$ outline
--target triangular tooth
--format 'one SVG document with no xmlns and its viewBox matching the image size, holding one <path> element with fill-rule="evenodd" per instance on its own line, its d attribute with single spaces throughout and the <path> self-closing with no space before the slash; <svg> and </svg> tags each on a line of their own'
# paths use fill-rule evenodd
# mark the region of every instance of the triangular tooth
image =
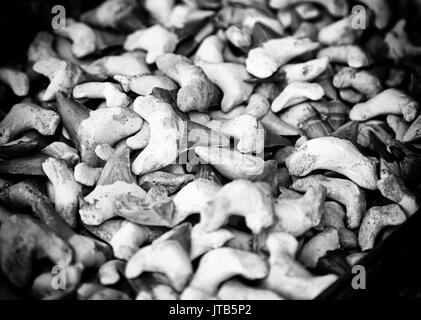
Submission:
<svg viewBox="0 0 421 320">
<path fill-rule="evenodd" d="M 185 127 L 181 136 L 181 146 L 185 146 L 185 142 L 187 142 L 187 148 L 190 148 L 194 146 L 220 147 L 226 147 L 230 145 L 230 139 L 203 125 L 188 120 L 182 122 Z M 183 148 L 179 150 L 180 153 L 187 150 L 182 150 Z"/>
<path fill-rule="evenodd" d="M 254 26 L 252 36 L 252 48 L 255 48 L 260 46 L 264 43 L 272 39 L 281 38 L 282 36 L 272 29 L 264 24 L 260 22 L 256 22 Z"/>
<path fill-rule="evenodd" d="M 341 127 L 331 134 L 331 136 L 351 141 L 354 145 L 358 144 L 359 122 L 353 121 L 351 121 Z"/>
<path fill-rule="evenodd" d="M 91 110 L 76 101 L 68 95 L 60 91 L 56 94 L 57 104 L 57 110 L 65 127 L 77 149 L 80 150 L 82 142 L 81 138 L 79 135 L 79 128 L 82 122 L 88 118 L 89 118 Z"/>
<path fill-rule="evenodd" d="M 179 242 L 188 254 L 190 254 L 191 246 L 191 233 L 192 225 L 189 223 L 184 223 L 172 229 L 154 241 L 154 243 L 158 243 L 164 241 L 175 241 Z"/>
<path fill-rule="evenodd" d="M 45 174 L 42 168 L 42 163 L 49 158 L 47 155 L 41 154 L 37 154 L 31 156 L 9 160 L 10 161 L 0 161 L 0 174 L 8 174 L 12 175 L 45 176 Z"/>
<path fill-rule="evenodd" d="M 124 182 L 135 185 L 136 181 L 131 171 L 130 156 L 130 150 L 123 141 L 116 148 L 116 150 L 111 158 L 107 162 L 103 169 L 100 177 L 98 181 L 97 186 L 106 185 L 110 185 L 114 183 L 119 181 Z"/>
<path fill-rule="evenodd" d="M 35 130 L 30 130 L 25 133 L 19 138 L 6 144 L 0 146 L 0 159 L 8 160 L 21 157 L 32 153 L 36 150 L 40 150 L 41 149 L 48 144 L 45 138 L 41 135 Z"/>
</svg>

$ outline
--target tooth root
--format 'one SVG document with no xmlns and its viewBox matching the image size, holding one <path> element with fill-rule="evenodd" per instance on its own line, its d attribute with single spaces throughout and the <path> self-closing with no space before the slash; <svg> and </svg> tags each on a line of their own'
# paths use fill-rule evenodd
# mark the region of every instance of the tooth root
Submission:
<svg viewBox="0 0 421 320">
<path fill-rule="evenodd" d="M 0 159 L 7 160 L 22 157 L 35 152 L 35 151 L 43 148 L 48 142 L 35 130 L 31 130 L 26 133 L 20 138 L 0 146 Z"/>
<path fill-rule="evenodd" d="M 204 161 L 210 164 L 225 177 L 231 179 L 252 179 L 262 173 L 264 169 L 264 160 L 260 158 L 249 155 L 243 154 L 239 152 L 226 149 L 218 148 L 196 147 L 195 150 L 196 154 Z"/>
<path fill-rule="evenodd" d="M 407 220 L 406 216 L 404 212 L 399 205 L 391 205 L 383 207 L 374 207 L 369 210 L 365 215 L 362 222 L 359 232 L 358 241 L 362 251 L 366 251 L 371 249 L 374 247 L 377 236 L 382 229 L 388 226 L 397 226 L 403 224 Z"/>
<path fill-rule="evenodd" d="M 62 92 L 58 92 L 56 95 L 57 103 L 57 110 L 63 123 L 73 142 L 78 150 L 81 150 L 82 141 L 82 137 L 80 137 L 79 128 L 81 124 L 84 120 L 88 119 L 90 115 L 90 109 L 89 109 L 77 102 L 68 95 Z"/>
<path fill-rule="evenodd" d="M 200 164 L 198 170 L 197 170 L 195 179 L 205 179 L 211 181 L 216 184 L 218 185 L 222 185 L 221 180 L 209 164 Z"/>
</svg>

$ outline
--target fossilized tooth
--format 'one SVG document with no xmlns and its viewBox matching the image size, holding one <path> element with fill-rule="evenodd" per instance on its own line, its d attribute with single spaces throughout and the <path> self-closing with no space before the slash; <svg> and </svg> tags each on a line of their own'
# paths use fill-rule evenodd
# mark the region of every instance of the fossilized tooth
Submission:
<svg viewBox="0 0 421 320">
<path fill-rule="evenodd" d="M 330 67 L 328 58 L 319 58 L 302 63 L 294 64 L 290 64 L 286 65 L 277 71 L 275 77 L 282 79 L 288 84 L 295 82 L 313 82 L 326 72 L 329 67 Z"/>
<path fill-rule="evenodd" d="M 80 152 L 82 161 L 91 166 L 96 166 L 99 160 L 95 153 L 96 146 L 104 143 L 112 145 L 124 138 L 134 134 L 142 128 L 143 121 L 137 114 L 128 108 L 109 108 L 92 111 L 61 92 L 57 93 L 57 107 L 63 123 L 76 147 Z"/>
<path fill-rule="evenodd" d="M 375 164 L 359 152 L 357 148 L 349 141 L 331 137 L 322 137 L 324 138 L 313 139 L 308 141 L 286 160 L 286 165 L 292 175 L 300 177 L 306 176 L 312 171 L 321 169 L 333 171 L 342 174 L 350 179 L 360 186 L 373 191 L 377 188 L 376 183 L 378 179 Z"/>
<path fill-rule="evenodd" d="M 285 232 L 293 235 L 297 237 L 301 236 L 313 228 L 319 225 L 324 211 L 324 203 L 326 196 L 326 189 L 322 186 L 318 186 L 314 187 L 311 187 L 304 196 L 288 191 L 284 193 L 282 188 L 280 188 L 282 194 L 274 203 L 273 207 L 275 218 L 275 222 L 270 228 L 269 226 L 270 233 Z M 296 222 L 300 220 L 300 224 Z"/>
<path fill-rule="evenodd" d="M 53 158 L 49 158 L 41 165 L 50 182 L 52 183 L 55 196 L 54 197 L 54 202 L 56 211 L 67 224 L 73 228 L 77 227 L 77 221 L 78 199 L 82 192 L 81 185 L 75 181 L 73 171 L 67 165 L 65 161 Z"/>
<path fill-rule="evenodd" d="M 312 186 L 323 185 L 327 191 L 327 197 L 345 205 L 347 209 L 346 216 L 347 214 L 347 224 L 349 228 L 354 229 L 359 227 L 363 215 L 366 209 L 366 198 L 364 193 L 357 185 L 350 181 L 342 179 L 330 178 L 320 175 L 314 175 L 294 181 L 292 188 L 300 192 L 305 192 Z"/>
<path fill-rule="evenodd" d="M 282 233 L 270 234 L 266 243 L 270 255 L 269 261 L 270 267 L 270 271 L 268 277 L 263 280 L 262 286 L 274 291 L 283 297 L 291 299 L 313 299 L 330 285 L 337 280 L 337 276 L 332 274 L 324 276 L 314 276 L 302 265 L 295 260 L 299 245 L 297 240 L 291 235 Z"/>
<path fill-rule="evenodd" d="M 145 272 L 157 272 L 165 274 L 168 278 L 173 288 L 178 291 L 181 292 L 187 284 L 193 273 L 193 269 L 190 260 L 189 251 L 186 251 L 184 239 L 188 238 L 188 245 L 190 248 L 190 230 L 191 226 L 188 224 L 184 224 L 170 231 L 154 241 L 151 245 L 141 248 L 128 262 L 125 273 L 127 278 L 131 279 L 137 277 Z"/>
<path fill-rule="evenodd" d="M 154 88 L 161 88 L 169 91 L 178 90 L 178 85 L 173 80 L 168 77 L 161 75 L 154 75 L 147 74 L 143 75 L 130 76 L 120 75 L 115 75 L 114 79 L 120 83 L 124 91 L 127 92 L 131 91 L 136 93 L 140 95 L 147 95 L 151 94 Z"/>
<path fill-rule="evenodd" d="M 197 19 L 192 19 L 186 22 L 184 26 L 180 29 L 176 29 L 175 31 L 178 36 L 180 40 L 175 51 L 177 54 L 185 56 L 192 56 L 198 48 L 205 38 L 211 35 L 216 31 L 216 27 L 214 22 L 212 18 L 213 13 L 209 12 L 208 14 L 203 11 L 203 16 Z"/>
<path fill-rule="evenodd" d="M 354 249 L 358 247 L 358 243 L 357 236 L 354 232 L 346 228 L 344 221 L 346 217 L 346 213 L 343 207 L 339 203 L 331 201 L 333 202 L 325 202 L 324 209 L 324 213 L 322 217 L 320 225 L 315 228 L 317 230 L 323 230 L 329 227 L 337 229 L 339 234 L 339 240 L 342 248 L 347 249 Z"/>
<path fill-rule="evenodd" d="M 93 75 L 88 73 L 73 63 L 55 58 L 49 58 L 38 61 L 34 64 L 33 69 L 37 72 L 44 75 L 50 79 L 50 83 L 42 97 L 43 101 L 50 101 L 54 99 L 59 91 L 70 93 L 74 86 L 81 83 L 92 81 L 98 81 L 103 80 L 105 78 L 98 75 Z"/>
<path fill-rule="evenodd" d="M 30 82 L 27 74 L 13 67 L 9 66 L 0 67 L 0 81 L 9 87 L 16 96 L 21 97 L 27 96 L 30 88 Z"/>
<path fill-rule="evenodd" d="M 99 268 L 98 273 L 99 282 L 103 285 L 113 285 L 117 284 L 120 280 L 121 279 L 121 275 L 124 275 L 124 270 L 126 263 L 126 261 L 114 259 L 116 260 L 112 260 L 108 261 Z"/>
<path fill-rule="evenodd" d="M 421 114 L 412 124 L 408 129 L 403 139 L 403 143 L 404 142 L 410 143 L 418 140 L 421 138 Z"/>
<path fill-rule="evenodd" d="M 365 215 L 362 222 L 359 232 L 358 240 L 362 251 L 366 251 L 371 249 L 374 247 L 377 236 L 382 229 L 388 226 L 395 226 L 403 224 L 407 219 L 406 215 L 402 208 L 398 204 L 391 205 L 382 207 L 372 207 Z"/>
<path fill-rule="evenodd" d="M 161 169 L 166 166 L 175 163 L 178 157 L 188 150 L 195 146 L 201 145 L 208 146 L 229 146 L 229 139 L 213 131 L 206 127 L 188 120 L 182 120 L 173 110 L 170 105 L 163 101 L 152 96 L 147 97 L 138 97 L 135 102 L 135 111 L 139 113 L 148 123 L 150 128 L 150 138 L 147 146 L 134 161 L 132 165 L 132 171 L 136 174 L 144 174 Z M 163 149 L 159 147 L 165 139 L 166 147 Z M 178 161 L 185 161 L 183 158 Z"/>
<path fill-rule="evenodd" d="M 67 163 L 69 167 L 74 167 L 76 163 L 78 163 L 80 160 L 79 154 L 78 154 L 77 150 L 67 144 L 62 142 L 57 141 L 52 143 L 51 143 L 41 150 L 42 153 L 54 158 L 61 160 L 63 160 Z"/>
<path fill-rule="evenodd" d="M 319 29 L 315 24 L 307 21 L 302 21 L 296 28 L 293 33 L 293 36 L 300 38 L 305 37 L 315 41 L 317 40 Z"/>
<path fill-rule="evenodd" d="M 82 22 L 78 22 L 71 18 L 70 18 L 65 21 L 65 26 L 61 28 L 57 28 L 53 30 L 55 34 L 71 40 L 72 44 L 71 49 L 72 54 L 77 58 L 82 58 L 86 56 L 95 52 L 96 48 L 96 35 L 93 29 L 89 26 Z"/>
<path fill-rule="evenodd" d="M 118 211 L 118 214 L 133 222 L 145 225 L 158 226 L 168 226 L 172 220 L 174 209 L 174 204 L 171 198 L 169 198 L 166 189 L 161 186 L 153 186 L 143 198 L 139 198 L 138 196 L 124 195 L 114 200 Z M 140 213 L 141 217 L 138 217 Z"/>
<path fill-rule="evenodd" d="M 46 272 L 39 275 L 33 282 L 30 293 L 31 297 L 40 300 L 62 300 L 71 299 L 74 295 L 77 288 L 81 282 L 84 269 L 83 265 L 79 263 L 73 265 L 66 266 L 58 270 L 62 271 L 62 281 L 66 284 L 64 288 L 60 290 L 56 290 L 53 285 L 55 278 L 55 273 L 50 270 Z"/>
<path fill-rule="evenodd" d="M 390 115 L 388 116 L 387 117 L 387 123 L 392 130 L 394 131 L 395 135 L 395 139 L 399 141 L 404 142 L 405 135 L 407 134 L 409 127 L 410 129 L 410 124 L 403 119 L 402 117 L 394 115 Z"/>
<path fill-rule="evenodd" d="M 168 194 L 172 194 L 181 188 L 186 184 L 192 181 L 195 177 L 191 174 L 174 174 L 166 172 L 160 171 L 155 172 L 151 173 L 139 177 L 138 182 L 139 186 L 143 189 L 147 191 L 153 187 L 153 186 L 158 185 L 163 187 L 167 190 Z"/>
<path fill-rule="evenodd" d="M 177 35 L 173 32 L 165 28 L 158 24 L 152 26 L 145 29 L 140 29 L 135 31 L 127 36 L 124 42 L 123 47 L 126 51 L 142 50 L 147 52 L 145 60 L 147 64 L 151 64 L 155 63 L 157 58 L 162 55 L 166 53 L 170 53 L 174 52 L 179 41 Z"/>
<path fill-rule="evenodd" d="M 211 129 L 228 137 L 231 137 L 235 139 L 236 149 L 242 153 L 246 154 L 253 153 L 261 153 L 264 151 L 266 135 L 262 124 L 253 116 L 247 113 L 233 119 L 229 119 L 218 121 L 213 121 L 207 124 Z"/>
<path fill-rule="evenodd" d="M 408 187 L 411 188 L 418 186 L 419 182 L 419 178 L 421 173 L 421 155 L 405 146 L 404 144 L 396 140 L 389 141 L 387 146 L 390 151 L 398 160 L 400 168 L 400 176 Z"/>
<path fill-rule="evenodd" d="M 109 0 L 104 2 L 97 7 L 86 12 L 81 15 L 81 21 L 85 22 L 91 25 L 104 28 L 111 28 L 129 32 L 143 28 L 144 26 L 140 19 L 140 13 L 138 3 L 133 0 Z"/>
<path fill-rule="evenodd" d="M 200 45 L 197 50 L 194 57 L 194 62 L 197 63 L 201 61 L 212 63 L 223 63 L 224 61 L 223 52 L 226 44 L 224 38 L 218 35 L 212 35 L 205 38 Z"/>
<path fill-rule="evenodd" d="M 317 78 L 314 82 L 317 83 L 322 86 L 325 92 L 325 95 L 331 99 L 332 100 L 339 100 L 339 95 L 338 97 L 337 89 L 333 86 L 332 82 L 334 75 L 334 71 L 331 65 L 329 65 L 324 73 Z"/>
<path fill-rule="evenodd" d="M 166 191 L 158 187 L 154 187 L 147 193 L 137 185 L 130 169 L 130 151 L 124 143 L 120 143 L 115 153 L 106 164 L 98 181 L 97 186 L 90 194 L 86 196 L 82 202 L 79 212 L 84 223 L 88 225 L 98 225 L 116 216 L 121 216 L 133 222 L 146 225 L 159 226 L 166 226 L 170 223 L 174 207 L 171 199 L 167 197 Z"/>
<path fill-rule="evenodd" d="M 226 229 L 220 229 L 216 231 L 208 233 L 201 228 L 199 223 L 192 228 L 191 233 L 191 248 L 190 257 L 192 261 L 206 253 L 210 251 L 218 248 L 223 247 L 226 242 L 233 239 L 234 235 Z"/>
<path fill-rule="evenodd" d="M 387 27 L 392 17 L 392 11 L 390 6 L 388 2 L 383 0 L 362 0 L 361 2 L 367 6 L 374 12 L 375 18 L 375 26 L 381 30 Z"/>
<path fill-rule="evenodd" d="M 325 101 L 321 102 L 310 102 L 310 104 L 321 116 L 323 121 L 327 122 L 333 130 L 337 130 L 348 122 L 349 108 L 343 103 L 339 101 Z"/>
<path fill-rule="evenodd" d="M 420 108 L 419 103 L 402 91 L 395 89 L 387 89 L 372 99 L 364 103 L 357 104 L 350 112 L 350 116 L 351 120 L 360 121 L 368 120 L 378 116 L 392 114 L 399 115 L 403 115 L 406 121 L 410 122 L 416 119 Z"/>
<path fill-rule="evenodd" d="M 171 222 L 171 226 L 177 225 L 183 221 L 188 217 L 193 214 L 198 214 L 202 208 L 207 202 L 211 200 L 214 195 L 218 192 L 221 187 L 221 185 L 213 182 L 213 181 L 202 178 L 198 178 L 184 187 L 176 194 L 172 196 L 175 206 L 175 211 L 173 217 L 173 221 Z"/>
<path fill-rule="evenodd" d="M 401 178 L 388 171 L 388 169 L 383 169 L 381 172 L 381 178 L 377 184 L 379 190 L 384 197 L 394 202 L 399 204 L 404 210 L 408 217 L 414 215 L 419 209 L 418 201 L 415 195 L 410 191 L 408 189 L 404 183 Z"/>
<path fill-rule="evenodd" d="M 207 253 L 200 261 L 198 269 L 194 275 L 189 285 L 181 295 L 181 300 L 189 300 L 197 298 L 199 296 L 206 297 L 215 297 L 221 284 L 227 280 L 235 276 L 241 276 L 247 279 L 252 280 L 262 279 L 266 277 L 269 271 L 268 265 L 261 257 L 254 253 L 228 248 L 219 248 Z"/>
<path fill-rule="evenodd" d="M 273 75 L 279 68 L 295 58 L 309 52 L 317 50 L 320 46 L 320 44 L 313 42 L 307 38 L 288 37 L 280 39 L 274 39 L 264 43 L 261 47 L 250 50 L 246 61 L 247 71 L 258 78 L 267 78 Z"/>
<path fill-rule="evenodd" d="M 91 282 L 89 283 L 83 283 L 78 289 L 76 293 L 77 297 L 77 300 L 131 300 L 128 294 L 124 292 L 119 290 L 113 289 L 100 285 L 96 283 Z"/>
<path fill-rule="evenodd" d="M 308 241 L 303 247 L 300 254 L 298 260 L 306 266 L 306 267 L 314 269 L 317 265 L 319 261 L 324 255 L 330 251 L 334 251 L 340 248 L 339 235 L 338 230 L 334 228 L 329 227 Z"/>
<path fill-rule="evenodd" d="M 330 251 L 322 257 L 320 258 L 316 267 L 316 271 L 324 274 L 326 273 L 335 274 L 339 276 L 343 276 L 351 267 L 346 258 L 344 251 L 338 250 Z"/>
<path fill-rule="evenodd" d="M 19 288 L 24 288 L 32 283 L 35 269 L 39 261 L 45 259 L 50 260 L 53 264 L 65 267 L 71 263 L 73 258 L 73 253 L 71 247 L 59 236 L 46 226 L 27 216 L 21 215 L 11 215 L 2 208 L 0 208 L 2 212 L 0 215 L 1 226 L 0 241 L 0 265 L 2 272 L 8 279 L 14 285 Z"/>
<path fill-rule="evenodd" d="M 44 31 L 40 31 L 36 35 L 28 49 L 28 54 L 27 52 L 29 62 L 34 63 L 45 58 L 54 57 L 58 57 L 53 48 L 54 36 L 48 32 Z"/>
<path fill-rule="evenodd" d="M 353 105 L 363 102 L 364 98 L 363 94 L 357 91 L 352 88 L 348 88 L 344 89 L 339 89 L 339 95 L 340 99 Z"/>
<path fill-rule="evenodd" d="M 177 90 L 172 90 L 172 91 L 164 89 L 159 87 L 156 87 L 152 89 L 151 96 L 153 96 L 158 99 L 163 101 L 170 105 L 173 109 L 174 112 L 183 120 L 189 120 L 188 115 L 180 110 L 178 106 L 177 105 L 177 94 L 178 94 Z"/>
<path fill-rule="evenodd" d="M 139 225 L 123 219 L 111 219 L 98 226 L 91 226 L 85 225 L 85 228 L 93 234 L 110 245 L 113 249 L 114 256 L 119 259 L 128 260 L 134 254 L 145 244 L 153 241 L 164 233 L 167 229 L 160 227 L 152 227 Z"/>
<path fill-rule="evenodd" d="M 206 126 L 187 120 L 180 120 L 179 123 L 180 132 L 181 134 L 179 142 L 179 153 L 181 153 L 196 146 L 217 147 L 228 147 L 230 144 L 229 138 L 212 130 Z"/>
<path fill-rule="evenodd" d="M 48 144 L 47 140 L 40 134 L 34 130 L 30 130 L 21 135 L 20 137 L 15 140 L 0 146 L 0 159 L 8 160 L 11 159 L 23 157 L 35 152 L 43 148 Z"/>
<path fill-rule="evenodd" d="M 282 37 L 282 35 L 271 28 L 269 27 L 265 24 L 261 22 L 256 22 L 254 25 L 252 35 L 252 48 L 260 47 L 262 44 L 272 39 L 274 39 Z"/>
<path fill-rule="evenodd" d="M 333 46 L 320 50 L 318 54 L 318 58 L 327 57 L 329 58 L 331 62 L 338 63 L 344 63 L 349 65 L 350 67 L 359 69 L 365 67 L 370 66 L 373 62 L 372 58 L 365 53 L 361 48 L 355 45 L 346 45 L 342 46 Z"/>
<path fill-rule="evenodd" d="M 163 234 L 153 242 L 156 243 L 167 241 L 174 241 L 178 242 L 187 253 L 190 254 L 191 250 L 191 235 L 192 227 L 191 223 L 186 222 L 179 225 L 175 227 Z"/>
<path fill-rule="evenodd" d="M 243 27 L 251 32 L 255 25 L 260 22 L 277 33 L 279 34 L 283 34 L 284 30 L 283 26 L 277 18 L 268 10 L 261 7 L 257 8 L 255 4 L 254 6 L 244 7 L 230 6 L 226 6 L 218 12 L 217 18 L 217 24 L 224 29 L 232 25 L 239 25 Z"/>
<path fill-rule="evenodd" d="M 277 113 L 288 108 L 299 104 L 308 100 L 313 101 L 319 100 L 323 98 L 324 94 L 324 90 L 319 84 L 315 84 L 306 82 L 294 82 L 287 85 L 281 93 L 273 102 L 271 108 L 273 112 Z"/>
<path fill-rule="evenodd" d="M 333 78 L 333 84 L 336 88 L 340 89 L 344 89 L 351 88 L 357 91 L 365 97 L 369 99 L 373 98 L 383 91 L 383 87 L 377 75 L 372 72 L 363 70 L 361 71 L 352 68 L 346 67 L 340 70 Z"/>
<path fill-rule="evenodd" d="M 299 135 L 299 130 L 278 118 L 272 111 L 270 111 L 260 120 L 264 127 L 267 131 L 269 137 L 272 133 L 272 135 L 279 136 L 295 136 Z"/>
<path fill-rule="evenodd" d="M 212 166 L 225 177 L 229 179 L 252 179 L 262 173 L 264 169 L 264 161 L 262 158 L 256 157 L 250 155 L 242 154 L 240 152 L 227 149 L 211 147 L 196 147 L 195 151 L 199 158 Z"/>
<path fill-rule="evenodd" d="M 354 145 L 358 145 L 359 122 L 354 121 L 350 121 L 345 124 L 332 133 L 331 136 L 334 137 L 342 139 L 351 141 Z"/>
<path fill-rule="evenodd" d="M 22 102 L 14 105 L 9 112 L 0 123 L 0 144 L 4 144 L 10 141 L 22 132 L 33 129 L 44 135 L 53 136 L 60 122 L 60 117 L 55 111 L 47 110 L 35 104 L 26 102 Z"/>
<path fill-rule="evenodd" d="M 312 0 L 311 3 L 319 4 L 325 8 L 329 13 L 336 17 L 342 17 L 349 13 L 349 5 L 347 1 L 343 0 L 330 0 L 326 1 L 318 0 Z M 300 0 L 271 0 L 269 3 L 269 7 L 277 9 L 285 9 L 291 6 L 299 4 L 303 1 Z"/>
<path fill-rule="evenodd" d="M 0 173 L 5 174 L 11 175 L 36 176 L 46 176 L 42 168 L 42 164 L 49 156 L 37 152 L 37 154 L 21 158 L 17 158 L 10 160 L 0 161 Z"/>
<path fill-rule="evenodd" d="M 321 10 L 315 4 L 311 3 L 304 3 L 296 5 L 295 10 L 299 17 L 301 19 L 305 21 L 312 20 L 319 18 L 322 14 Z"/>
<path fill-rule="evenodd" d="M 229 112 L 236 106 L 247 100 L 252 93 L 254 86 L 244 81 L 250 78 L 250 77 L 243 65 L 232 63 L 221 63 L 220 64 L 199 62 L 198 66 L 202 68 L 207 77 L 221 89 L 224 94 L 221 103 L 221 108 L 223 112 Z"/>
<path fill-rule="evenodd" d="M 102 99 L 103 103 L 96 109 L 98 110 L 102 108 L 127 107 L 132 104 L 132 100 L 123 92 L 120 85 L 115 83 L 107 82 L 90 82 L 86 83 L 77 85 L 73 88 L 73 97 L 76 99 Z"/>
<path fill-rule="evenodd" d="M 21 208 L 30 208 L 37 217 L 48 227 L 72 246 L 75 254 L 75 261 L 80 262 L 86 267 L 93 267 L 98 266 L 105 262 L 110 256 L 110 249 L 102 243 L 90 238 L 78 234 L 73 231 L 56 212 L 51 202 L 39 189 L 33 182 L 21 182 L 3 191 L 0 197 L 3 201 L 14 207 Z"/>
<path fill-rule="evenodd" d="M 292 143 L 287 139 L 281 136 L 272 134 L 265 134 L 265 140 L 264 144 L 265 148 L 282 147 L 286 146 L 290 146 Z"/>
<path fill-rule="evenodd" d="M 353 22 L 359 18 L 357 12 L 349 15 L 342 19 L 336 21 L 321 28 L 318 34 L 318 39 L 323 45 L 328 46 L 343 45 L 347 45 L 356 43 L 360 39 L 364 32 L 364 29 L 360 28 L 353 28 Z M 366 19 L 369 19 L 368 14 Z"/>
<path fill-rule="evenodd" d="M 309 103 L 304 103 L 292 107 L 281 113 L 280 118 L 281 120 L 298 129 L 309 139 L 312 139 L 329 136 L 331 134 L 332 130 L 328 124 L 322 121 L 318 113 L 312 107 Z"/>
<path fill-rule="evenodd" d="M 212 232 L 217 230 L 225 224 L 231 215 L 239 215 L 245 217 L 247 226 L 254 234 L 258 234 L 263 230 L 271 226 L 274 220 L 273 216 L 271 198 L 271 189 L 268 184 L 260 182 L 254 183 L 247 180 L 237 180 L 227 184 L 219 190 L 215 196 L 203 206 L 200 212 L 201 216 L 200 225 L 205 232 Z"/>
<path fill-rule="evenodd" d="M 387 56 L 392 59 L 397 60 L 408 57 L 414 56 L 418 56 L 421 52 L 421 47 L 413 45 L 410 40 L 408 35 L 405 30 L 407 22 L 405 19 L 400 19 L 396 24 L 393 29 L 389 31 L 386 35 L 384 39 L 387 49 Z"/>
</svg>

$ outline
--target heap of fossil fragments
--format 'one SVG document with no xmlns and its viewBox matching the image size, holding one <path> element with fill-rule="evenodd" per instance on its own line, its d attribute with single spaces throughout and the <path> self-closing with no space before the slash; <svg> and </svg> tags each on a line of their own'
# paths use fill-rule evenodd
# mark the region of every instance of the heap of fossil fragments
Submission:
<svg viewBox="0 0 421 320">
<path fill-rule="evenodd" d="M 79 16 L 66 18 L 66 27 L 38 33 L 27 50 L 27 60 L 21 65 L 1 64 L 0 75 L 2 94 L 20 96 L 19 103 L 11 105 L 1 102 L 0 145 L 0 271 L 3 283 L 18 289 L 26 298 L 51 299 L 313 299 L 417 211 L 421 168 L 421 122 L 416 57 L 421 51 L 408 35 L 404 18 L 396 17 L 386 0 L 309 0 L 184 1 L 164 0 L 108 0 Z M 59 276 L 62 286 L 53 285 Z"/>
</svg>

